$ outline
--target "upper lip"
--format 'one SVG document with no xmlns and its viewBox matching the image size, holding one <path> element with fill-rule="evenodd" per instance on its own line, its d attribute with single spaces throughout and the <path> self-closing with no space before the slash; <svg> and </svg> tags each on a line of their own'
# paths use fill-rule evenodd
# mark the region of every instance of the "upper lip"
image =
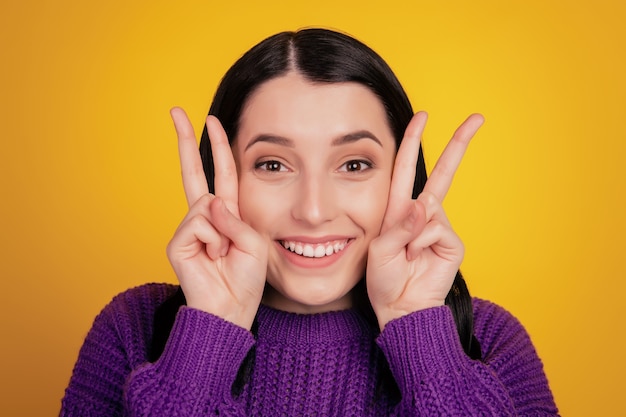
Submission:
<svg viewBox="0 0 626 417">
<path fill-rule="evenodd" d="M 328 235 L 326 236 L 315 237 L 307 236 L 295 236 L 283 237 L 276 239 L 279 241 L 290 241 L 302 243 L 307 244 L 323 244 L 334 241 L 349 240 L 353 238 L 348 236 L 332 235 Z"/>
</svg>

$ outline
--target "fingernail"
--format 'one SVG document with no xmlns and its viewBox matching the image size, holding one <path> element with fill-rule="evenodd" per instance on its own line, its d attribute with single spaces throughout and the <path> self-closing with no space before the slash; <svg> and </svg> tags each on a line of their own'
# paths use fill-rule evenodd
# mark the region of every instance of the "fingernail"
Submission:
<svg viewBox="0 0 626 417">
<path fill-rule="evenodd" d="M 224 201 L 220 197 L 219 200 L 220 210 L 225 214 L 230 214 L 230 212 L 227 207 Z"/>
<path fill-rule="evenodd" d="M 223 200 L 219 197 L 217 195 L 214 199 L 214 203 L 212 204 L 218 205 L 218 209 L 220 210 L 224 210 L 224 204 Z"/>
<path fill-rule="evenodd" d="M 407 215 L 404 221 L 404 227 L 409 230 L 412 230 L 416 221 L 418 220 L 418 216 L 414 206 L 412 204 Z"/>
</svg>

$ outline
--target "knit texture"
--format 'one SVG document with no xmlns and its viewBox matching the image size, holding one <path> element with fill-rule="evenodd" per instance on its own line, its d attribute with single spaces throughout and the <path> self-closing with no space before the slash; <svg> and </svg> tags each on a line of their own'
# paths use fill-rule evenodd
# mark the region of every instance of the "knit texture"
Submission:
<svg viewBox="0 0 626 417">
<path fill-rule="evenodd" d="M 554 416 L 557 412 L 541 363 L 527 334 L 519 322 L 500 306 L 474 298 L 475 334 L 481 345 L 483 361 L 474 361 L 466 356 L 460 344 L 451 312 L 446 306 L 416 312 L 388 323 L 380 336 L 353 310 L 306 315 L 283 312 L 260 305 L 257 316 L 258 330 L 255 337 L 248 331 L 213 315 L 187 307 L 181 307 L 162 355 L 155 363 L 148 362 L 155 310 L 178 288 L 168 284 L 148 284 L 120 294 L 97 316 L 81 350 L 63 400 L 60 415 L 64 417 L 128 416 L 516 416 Z M 252 366 L 242 391 L 235 397 L 231 386 L 252 348 Z M 386 361 L 400 391 L 400 398 L 394 398 L 380 379 Z"/>
</svg>

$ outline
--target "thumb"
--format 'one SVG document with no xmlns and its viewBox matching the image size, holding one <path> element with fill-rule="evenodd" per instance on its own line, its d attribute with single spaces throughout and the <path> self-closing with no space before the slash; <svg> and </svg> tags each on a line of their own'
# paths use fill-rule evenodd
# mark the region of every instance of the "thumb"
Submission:
<svg viewBox="0 0 626 417">
<path fill-rule="evenodd" d="M 215 197 L 211 202 L 209 208 L 212 223 L 216 230 L 227 238 L 223 242 L 219 252 L 224 256 L 227 254 L 229 247 L 229 241 L 233 243 L 240 251 L 254 256 L 258 256 L 259 238 L 258 233 L 248 225 L 235 216 L 228 208 L 224 200 L 219 197 Z"/>
<path fill-rule="evenodd" d="M 372 244 L 374 252 L 379 259 L 385 262 L 394 258 L 399 254 L 405 251 L 410 242 L 417 238 L 424 229 L 426 224 L 426 213 L 424 205 L 418 201 L 414 201 L 410 206 L 405 215 L 397 223 L 393 225 L 377 238 Z"/>
</svg>

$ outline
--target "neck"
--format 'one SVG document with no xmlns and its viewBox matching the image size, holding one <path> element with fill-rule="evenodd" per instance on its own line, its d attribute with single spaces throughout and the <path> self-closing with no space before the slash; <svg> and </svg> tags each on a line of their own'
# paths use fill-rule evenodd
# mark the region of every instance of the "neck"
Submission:
<svg viewBox="0 0 626 417">
<path fill-rule="evenodd" d="M 315 314 L 336 311 L 346 310 L 353 307 L 353 298 L 352 291 L 340 298 L 332 301 L 318 304 L 311 303 L 307 300 L 306 302 L 291 299 L 285 296 L 268 284 L 266 284 L 261 303 L 276 310 L 281 310 L 286 312 L 302 314 Z"/>
</svg>

